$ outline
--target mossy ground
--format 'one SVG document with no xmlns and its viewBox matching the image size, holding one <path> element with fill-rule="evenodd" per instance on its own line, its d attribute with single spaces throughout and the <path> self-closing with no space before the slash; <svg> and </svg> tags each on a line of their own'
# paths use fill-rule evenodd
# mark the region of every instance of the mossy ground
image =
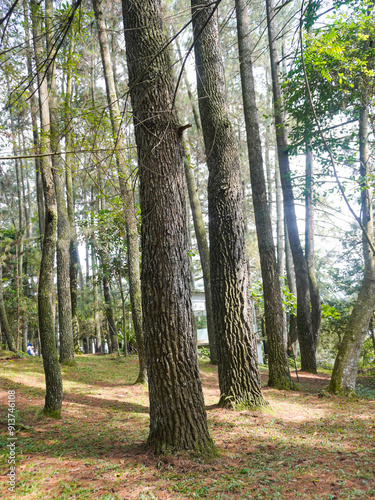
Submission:
<svg viewBox="0 0 375 500">
<path fill-rule="evenodd" d="M 299 391 L 281 391 L 264 387 L 264 396 L 270 405 L 262 410 L 245 408 L 240 411 L 218 408 L 219 395 L 217 369 L 204 360 L 200 363 L 209 427 L 219 456 L 206 458 L 193 453 L 180 453 L 176 455 L 155 456 L 152 449 L 146 445 L 148 434 L 148 395 L 146 386 L 133 385 L 138 373 L 136 357 L 121 358 L 108 356 L 77 356 L 77 367 L 63 367 L 64 397 L 61 421 L 40 415 L 44 405 L 44 376 L 41 359 L 29 358 L 0 360 L 0 418 L 2 453 L 0 457 L 0 498 L 23 499 L 89 500 L 152 499 L 184 499 L 193 498 L 230 499 L 369 499 L 375 497 L 374 471 L 375 397 L 370 397 L 372 389 L 365 390 L 366 380 L 374 381 L 374 377 L 361 380 L 363 396 L 349 400 L 335 396 L 321 397 L 322 389 L 328 385 L 330 375 L 299 373 Z M 7 393 L 8 389 L 16 392 L 17 459 L 16 494 L 7 492 Z M 262 368 L 262 384 L 267 384 L 267 371 Z"/>
</svg>

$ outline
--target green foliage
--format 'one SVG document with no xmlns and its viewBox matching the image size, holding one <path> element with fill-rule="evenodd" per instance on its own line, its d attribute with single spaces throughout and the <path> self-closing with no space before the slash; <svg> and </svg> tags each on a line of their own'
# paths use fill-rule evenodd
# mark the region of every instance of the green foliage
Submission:
<svg viewBox="0 0 375 500">
<path fill-rule="evenodd" d="M 282 298 L 283 310 L 288 314 L 296 315 L 297 305 L 296 299 L 295 295 L 291 293 L 287 284 L 287 281 L 285 277 L 280 277 L 280 286 L 281 294 Z M 256 306 L 262 310 L 264 309 L 264 305 L 263 284 L 261 280 L 258 280 L 251 285 L 250 290 L 251 295 L 254 301 Z"/>
</svg>

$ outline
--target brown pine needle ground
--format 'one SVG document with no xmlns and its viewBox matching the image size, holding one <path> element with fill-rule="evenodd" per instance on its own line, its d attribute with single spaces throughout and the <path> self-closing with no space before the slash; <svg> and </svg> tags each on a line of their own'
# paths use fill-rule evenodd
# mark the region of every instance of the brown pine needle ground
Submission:
<svg viewBox="0 0 375 500">
<path fill-rule="evenodd" d="M 300 372 L 300 392 L 289 392 L 263 388 L 270 410 L 247 410 L 236 412 L 217 408 L 219 393 L 216 368 L 201 360 L 201 372 L 210 430 L 221 455 L 208 462 L 183 454 L 178 456 L 156 457 L 145 445 L 148 433 L 148 397 L 146 388 L 132 385 L 137 373 L 137 361 L 134 356 L 126 358 L 88 355 L 78 357 L 78 368 L 63 368 L 64 392 L 63 415 L 61 420 L 53 420 L 38 415 L 44 403 L 44 377 L 41 359 L 33 358 L 0 360 L 0 419 L 2 452 L 0 464 L 0 497 L 19 499 L 89 500 L 210 498 L 215 499 L 298 499 L 375 499 L 375 390 L 374 377 L 369 376 L 361 383 L 371 388 L 362 392 L 367 396 L 348 401 L 338 397 L 321 397 L 320 391 L 328 384 L 328 374 L 311 375 Z M 16 494 L 8 491 L 9 457 L 7 419 L 7 390 L 16 391 L 17 461 Z M 264 385 L 268 376 L 263 369 L 262 378 Z"/>
</svg>

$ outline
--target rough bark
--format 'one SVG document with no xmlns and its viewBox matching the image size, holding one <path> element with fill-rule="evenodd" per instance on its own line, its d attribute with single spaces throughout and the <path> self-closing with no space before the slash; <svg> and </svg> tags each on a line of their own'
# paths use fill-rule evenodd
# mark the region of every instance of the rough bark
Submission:
<svg viewBox="0 0 375 500">
<path fill-rule="evenodd" d="M 239 157 L 235 138 L 228 115 L 225 91 L 224 72 L 220 45 L 217 13 L 212 11 L 217 7 L 209 1 L 192 0 L 193 31 L 200 116 L 202 125 L 209 176 L 208 183 L 208 192 L 211 286 L 217 342 L 219 377 L 221 395 L 219 405 L 227 407 L 234 407 L 239 405 L 258 406 L 265 404 L 261 391 L 254 334 L 249 315 L 248 277 L 245 250 L 243 208 L 243 198 Z"/>
<path fill-rule="evenodd" d="M 51 299 L 52 293 L 52 281 L 57 231 L 57 206 L 52 171 L 52 165 L 51 156 L 44 156 L 41 160 L 41 167 L 45 207 L 45 230 L 40 268 L 38 290 L 38 312 L 40 337 L 46 383 L 46 392 L 44 413 L 57 418 L 61 416 L 62 396 L 62 384 L 61 373 L 55 344 L 52 305 Z M 50 129 L 49 98 L 46 79 L 38 72 L 38 79 L 41 125 L 41 153 L 50 153 L 49 140 Z M 40 10 L 36 0 L 30 0 L 32 16 L 34 49 L 37 67 L 39 66 L 43 56 L 42 40 L 39 27 Z"/>
<path fill-rule="evenodd" d="M 176 113 L 172 108 L 173 95 L 171 65 L 167 52 L 162 50 L 166 42 L 161 19 L 161 6 L 159 0 L 122 0 L 130 90 L 133 109 L 135 132 L 138 153 L 142 223 L 142 292 L 143 322 L 148 369 L 150 404 L 150 431 L 148 443 L 154 447 L 156 453 L 186 449 L 203 454 L 214 454 L 214 447 L 208 431 L 192 325 L 191 294 L 189 284 L 189 269 L 183 162 L 182 132 Z"/>
<path fill-rule="evenodd" d="M 314 249 L 315 227 L 314 184 L 314 163 L 313 152 L 308 142 L 306 145 L 306 167 L 305 206 L 306 215 L 305 218 L 305 255 L 308 271 L 310 291 L 311 305 L 312 327 L 316 345 L 318 344 L 321 325 L 321 302 L 320 293 L 315 270 L 315 254 Z"/>
<path fill-rule="evenodd" d="M 353 392 L 355 389 L 359 360 L 363 344 L 369 329 L 369 325 L 375 306 L 375 258 L 371 247 L 364 233 L 362 234 L 362 244 L 365 264 L 364 279 L 358 297 L 354 306 L 342 341 L 336 358 L 328 390 L 337 394 Z M 361 185 L 362 224 L 370 241 L 374 243 L 374 234 L 372 204 L 369 183 L 370 166 L 369 161 L 368 136 L 368 106 L 360 108 L 359 125 L 360 167 Z"/>
<path fill-rule="evenodd" d="M 207 329 L 209 341 L 210 355 L 210 362 L 217 365 L 217 355 L 216 338 L 212 300 L 211 283 L 210 266 L 209 247 L 205 228 L 202 215 L 201 207 L 194 175 L 194 171 L 188 159 L 188 157 L 185 153 L 184 162 L 186 182 L 188 189 L 189 200 L 193 218 L 194 227 L 201 264 L 204 283 L 207 320 Z M 198 112 L 194 103 L 189 81 L 184 70 L 184 82 L 187 89 L 188 95 L 192 110 L 197 131 L 201 132 L 201 125 Z M 179 57 L 182 61 L 182 54 L 178 40 L 176 37 L 176 43 Z"/>
<path fill-rule="evenodd" d="M 283 114 L 279 76 L 278 56 L 276 45 L 276 32 L 274 18 L 274 0 L 266 0 L 269 45 L 272 77 L 273 97 L 276 133 L 277 149 L 284 204 L 284 215 L 286 220 L 290 244 L 295 268 L 297 292 L 297 322 L 298 334 L 301 356 L 301 369 L 315 374 L 317 369 L 316 360 L 316 352 L 317 346 L 313 332 L 310 304 L 310 292 L 307 266 L 299 237 L 289 162 L 287 136 Z"/>
<path fill-rule="evenodd" d="M 59 325 L 60 351 L 60 363 L 68 365 L 75 365 L 75 360 L 74 343 L 73 336 L 71 303 L 70 282 L 70 226 L 65 198 L 65 193 L 64 170 L 60 155 L 52 155 L 52 167 L 58 216 L 57 223 L 57 235 L 56 250 L 57 272 L 58 315 Z M 54 64 L 51 64 L 48 74 L 48 80 L 50 85 L 49 92 L 50 127 L 50 137 L 51 151 L 55 153 L 60 151 L 60 133 L 59 126 L 60 120 L 58 108 L 56 82 Z M 46 0 L 46 19 L 47 49 L 50 59 L 54 54 L 53 46 L 54 36 L 54 25 L 52 0 Z"/>
<path fill-rule="evenodd" d="M 93 0 L 93 4 L 97 25 L 107 96 L 107 100 L 110 113 L 112 130 L 115 148 L 114 153 L 116 160 L 121 195 L 124 207 L 124 213 L 127 241 L 129 287 L 133 322 L 137 343 L 139 362 L 139 373 L 136 383 L 147 383 L 147 367 L 142 324 L 142 300 L 140 276 L 140 267 L 139 244 L 137 221 L 134 204 L 133 192 L 128 179 L 126 161 L 124 156 L 125 142 L 121 128 L 122 118 L 119 106 L 115 83 L 106 25 L 103 13 L 103 0 Z"/>
<path fill-rule="evenodd" d="M 35 87 L 33 83 L 32 56 L 32 49 L 30 43 L 30 36 L 28 0 L 24 0 L 23 5 L 24 16 L 25 34 L 26 56 L 28 77 L 30 82 L 30 91 L 31 95 L 30 102 L 30 109 L 33 139 L 34 153 L 36 156 L 39 152 L 39 135 L 37 121 L 37 117 L 39 113 L 37 94 L 35 92 Z M 43 184 L 42 185 L 40 158 L 36 157 L 35 159 L 36 187 L 38 214 L 39 230 L 41 246 L 42 246 L 43 236 L 45 231 L 44 222 L 45 224 Z"/>
<path fill-rule="evenodd" d="M 236 9 L 240 70 L 245 121 L 246 127 L 252 194 L 262 275 L 264 296 L 265 321 L 268 350 L 269 380 L 268 385 L 272 387 L 288 389 L 292 387 L 284 335 L 283 312 L 278 269 L 272 231 L 272 226 L 267 197 L 267 188 L 264 172 L 254 83 L 249 25 L 246 0 L 235 0 Z"/>
</svg>

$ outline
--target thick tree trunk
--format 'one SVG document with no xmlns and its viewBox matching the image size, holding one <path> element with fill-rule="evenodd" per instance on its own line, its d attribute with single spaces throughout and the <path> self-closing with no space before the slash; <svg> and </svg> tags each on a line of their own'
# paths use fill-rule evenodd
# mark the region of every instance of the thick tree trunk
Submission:
<svg viewBox="0 0 375 500">
<path fill-rule="evenodd" d="M 10 328 L 5 307 L 4 300 L 3 292 L 2 269 L 3 262 L 0 258 L 0 317 L 1 331 L 3 335 L 5 335 L 9 350 L 13 352 L 17 352 L 16 340 L 14 337 L 13 333 Z"/>
<path fill-rule="evenodd" d="M 369 325 L 375 306 L 375 258 L 371 247 L 364 233 L 362 234 L 362 242 L 365 266 L 364 273 L 364 279 L 356 302 L 354 306 L 342 341 L 336 359 L 329 387 L 329 391 L 337 394 L 355 391 L 359 360 L 364 341 L 369 330 Z M 360 109 L 359 130 L 360 158 L 361 194 L 362 223 L 370 241 L 374 242 L 374 234 L 372 204 L 370 189 L 368 184 L 370 171 L 368 141 L 368 107 Z"/>
<path fill-rule="evenodd" d="M 45 231 L 40 269 L 38 289 L 38 314 L 41 345 L 46 382 L 46 392 L 44 413 L 57 418 L 61 416 L 62 396 L 62 384 L 61 373 L 56 349 L 54 336 L 53 313 L 51 300 L 52 292 L 52 281 L 57 231 L 57 206 L 52 171 L 51 156 L 44 156 L 41 160 L 41 166 L 45 206 Z M 50 153 L 49 138 L 50 131 L 49 98 L 46 79 L 38 72 L 38 78 L 41 125 L 42 132 L 41 137 L 41 153 Z M 30 0 L 32 15 L 34 47 L 37 67 L 39 67 L 43 54 L 42 41 L 39 28 L 40 10 L 36 0 Z"/>
<path fill-rule="evenodd" d="M 321 325 L 321 301 L 319 288 L 316 276 L 315 267 L 314 236 L 315 230 L 315 215 L 313 178 L 314 174 L 314 160 L 312 151 L 309 142 L 306 145 L 306 170 L 305 205 L 306 209 L 305 224 L 305 254 L 308 271 L 309 279 L 311 303 L 312 326 L 316 344 L 317 346 L 319 337 Z"/>
<path fill-rule="evenodd" d="M 65 186 L 63 173 L 64 169 L 61 159 L 61 155 L 52 155 L 52 165 L 58 216 L 57 225 L 57 241 L 56 245 L 58 309 L 60 348 L 60 363 L 68 365 L 75 365 L 75 360 L 74 343 L 73 336 L 71 303 L 70 282 L 70 226 L 65 198 Z M 59 152 L 60 135 L 59 124 L 60 122 L 58 108 L 56 83 L 54 67 L 54 63 L 52 63 L 48 72 L 48 80 L 50 84 L 49 95 L 50 125 L 50 133 L 51 149 L 53 153 Z M 49 58 L 53 57 L 54 28 L 53 9 L 52 0 L 46 0 L 46 21 L 47 47 Z"/>
<path fill-rule="evenodd" d="M 103 0 L 92 0 L 96 19 L 104 73 L 106 85 L 108 107 L 110 111 L 112 130 L 115 147 L 114 153 L 117 165 L 120 191 L 124 207 L 124 212 L 127 240 L 129 287 L 133 322 L 137 343 L 139 362 L 139 374 L 136 383 L 147 383 L 147 367 L 142 324 L 142 303 L 140 273 L 139 240 L 138 236 L 137 219 L 135 211 L 133 193 L 129 181 L 124 154 L 125 144 L 121 127 L 122 119 L 116 90 L 106 25 L 102 8 Z"/>
<path fill-rule="evenodd" d="M 191 0 L 192 9 L 197 82 L 200 114 L 209 173 L 208 186 L 211 286 L 217 341 L 219 380 L 221 395 L 219 405 L 227 407 L 234 407 L 238 405 L 253 406 L 260 406 L 265 404 L 261 391 L 253 327 L 249 317 L 249 303 L 248 280 L 244 236 L 243 200 L 240 165 L 236 142 L 227 111 L 224 77 L 224 71 L 221 52 L 216 8 L 209 0 Z"/>
<path fill-rule="evenodd" d="M 189 281 L 189 270 L 183 162 L 182 131 L 176 113 L 172 108 L 173 89 L 172 85 L 171 62 L 166 51 L 162 50 L 166 43 L 161 20 L 160 0 L 122 0 L 123 9 L 130 91 L 133 109 L 135 131 L 138 153 L 142 218 L 142 292 L 143 322 L 147 357 L 150 401 L 150 432 L 148 441 L 155 449 L 156 453 L 186 449 L 193 450 L 201 454 L 213 454 L 214 447 L 208 431 L 192 325 L 192 311 Z"/>
<path fill-rule="evenodd" d="M 269 378 L 268 385 L 272 387 L 287 389 L 292 388 L 292 383 L 289 370 L 284 333 L 283 312 L 278 269 L 272 231 L 272 226 L 267 197 L 267 188 L 264 173 L 255 92 L 252 62 L 252 53 L 246 0 L 236 0 L 236 10 L 241 81 L 243 98 L 251 181 L 252 193 L 260 259 L 263 283 L 265 320 L 268 350 Z"/>
<path fill-rule="evenodd" d="M 266 0 L 267 16 L 273 91 L 273 97 L 275 116 L 276 136 L 279 165 L 284 201 L 284 215 L 286 220 L 296 276 L 297 296 L 297 322 L 298 334 L 301 356 L 301 370 L 316 373 L 317 368 L 316 361 L 316 352 L 317 346 L 313 331 L 310 304 L 310 294 L 308 272 L 306 263 L 298 232 L 297 219 L 296 217 L 288 152 L 287 135 L 285 127 L 281 98 L 281 92 L 279 78 L 278 56 L 276 46 L 276 34 L 274 18 L 275 14 L 273 0 Z"/>
</svg>

